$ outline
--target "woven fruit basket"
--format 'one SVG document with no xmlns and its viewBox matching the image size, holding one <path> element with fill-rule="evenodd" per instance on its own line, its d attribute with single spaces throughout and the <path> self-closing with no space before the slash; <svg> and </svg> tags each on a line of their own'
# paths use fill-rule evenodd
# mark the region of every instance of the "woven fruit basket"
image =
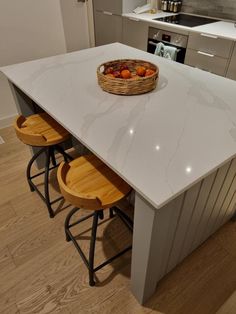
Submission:
<svg viewBox="0 0 236 314">
<path fill-rule="evenodd" d="M 143 94 L 151 91 L 155 89 L 157 85 L 159 74 L 159 69 L 156 65 L 146 61 L 140 60 L 122 59 L 108 62 L 102 64 L 98 67 L 97 72 L 98 83 L 101 88 L 105 91 L 113 94 L 124 95 L 134 95 Z"/>
</svg>

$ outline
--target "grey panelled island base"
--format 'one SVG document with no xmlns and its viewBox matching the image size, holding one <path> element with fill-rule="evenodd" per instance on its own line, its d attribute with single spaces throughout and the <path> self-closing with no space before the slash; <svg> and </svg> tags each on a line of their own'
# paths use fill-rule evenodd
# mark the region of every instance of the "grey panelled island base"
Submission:
<svg viewBox="0 0 236 314">
<path fill-rule="evenodd" d="M 236 196 L 236 107 L 235 98 L 236 82 L 154 56 L 117 43 L 109 45 L 6 67 L 0 69 L 9 79 L 19 112 L 28 115 L 39 110 L 44 110 L 58 121 L 79 141 L 100 158 L 135 189 L 135 207 L 131 278 L 132 291 L 140 303 L 144 303 L 155 291 L 158 281 L 235 214 Z M 143 59 L 157 64 L 160 69 L 158 88 L 151 93 L 132 97 L 118 96 L 105 93 L 97 85 L 96 72 L 97 66 L 105 61 L 123 58 Z"/>
</svg>

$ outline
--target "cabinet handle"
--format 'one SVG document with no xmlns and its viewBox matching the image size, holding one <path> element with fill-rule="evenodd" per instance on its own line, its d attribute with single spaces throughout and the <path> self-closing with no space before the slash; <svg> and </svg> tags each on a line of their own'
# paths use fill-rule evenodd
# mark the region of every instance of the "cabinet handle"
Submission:
<svg viewBox="0 0 236 314">
<path fill-rule="evenodd" d="M 218 39 L 218 36 L 213 35 L 209 34 L 201 33 L 201 36 L 210 38 L 214 39 Z"/>
<path fill-rule="evenodd" d="M 130 20 L 139 22 L 140 20 L 136 18 L 133 18 L 129 17 Z"/>
<path fill-rule="evenodd" d="M 215 55 L 204 52 L 200 51 L 197 51 L 197 53 L 205 56 L 211 57 L 215 57 Z"/>
<path fill-rule="evenodd" d="M 103 11 L 103 14 L 108 15 L 114 15 L 112 13 L 107 11 Z"/>
</svg>

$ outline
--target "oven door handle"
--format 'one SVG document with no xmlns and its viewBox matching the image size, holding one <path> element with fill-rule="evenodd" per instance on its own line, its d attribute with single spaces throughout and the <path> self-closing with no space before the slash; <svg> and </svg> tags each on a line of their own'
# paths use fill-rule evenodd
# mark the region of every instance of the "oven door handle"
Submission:
<svg viewBox="0 0 236 314">
<path fill-rule="evenodd" d="M 148 41 L 148 42 L 150 45 L 157 46 L 157 43 L 156 43 L 152 41 Z M 162 43 L 171 44 L 169 42 L 161 41 Z M 181 49 L 179 48 L 177 48 L 177 53 L 181 51 Z M 172 47 L 172 46 L 171 45 L 171 47 Z"/>
</svg>

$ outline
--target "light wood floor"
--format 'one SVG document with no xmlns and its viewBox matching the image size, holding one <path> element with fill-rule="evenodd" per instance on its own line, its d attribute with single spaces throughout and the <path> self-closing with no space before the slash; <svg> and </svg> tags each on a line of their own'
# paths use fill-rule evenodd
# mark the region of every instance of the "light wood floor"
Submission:
<svg viewBox="0 0 236 314">
<path fill-rule="evenodd" d="M 130 292 L 130 252 L 112 264 L 99 271 L 97 275 L 99 282 L 96 287 L 89 287 L 87 271 L 74 247 L 69 243 L 65 242 L 63 230 L 63 222 L 68 208 L 58 213 L 54 219 L 49 219 L 44 205 L 36 194 L 29 192 L 25 177 L 25 170 L 27 162 L 30 156 L 28 148 L 17 140 L 11 127 L 0 131 L 5 143 L 0 145 L 0 314 L 31 313 L 63 313 L 67 314 L 106 313 L 134 314 L 139 313 L 196 314 L 209 314 L 218 312 L 218 314 L 236 313 L 236 297 L 234 293 L 236 289 L 236 224 L 230 222 L 189 257 L 178 267 L 164 279 L 160 283 L 155 294 L 144 307 L 140 306 Z M 99 228 L 96 261 L 100 261 L 131 241 L 131 237 L 119 220 L 116 218 L 102 223 Z M 88 251 L 90 221 L 81 228 L 81 246 Z"/>
</svg>

